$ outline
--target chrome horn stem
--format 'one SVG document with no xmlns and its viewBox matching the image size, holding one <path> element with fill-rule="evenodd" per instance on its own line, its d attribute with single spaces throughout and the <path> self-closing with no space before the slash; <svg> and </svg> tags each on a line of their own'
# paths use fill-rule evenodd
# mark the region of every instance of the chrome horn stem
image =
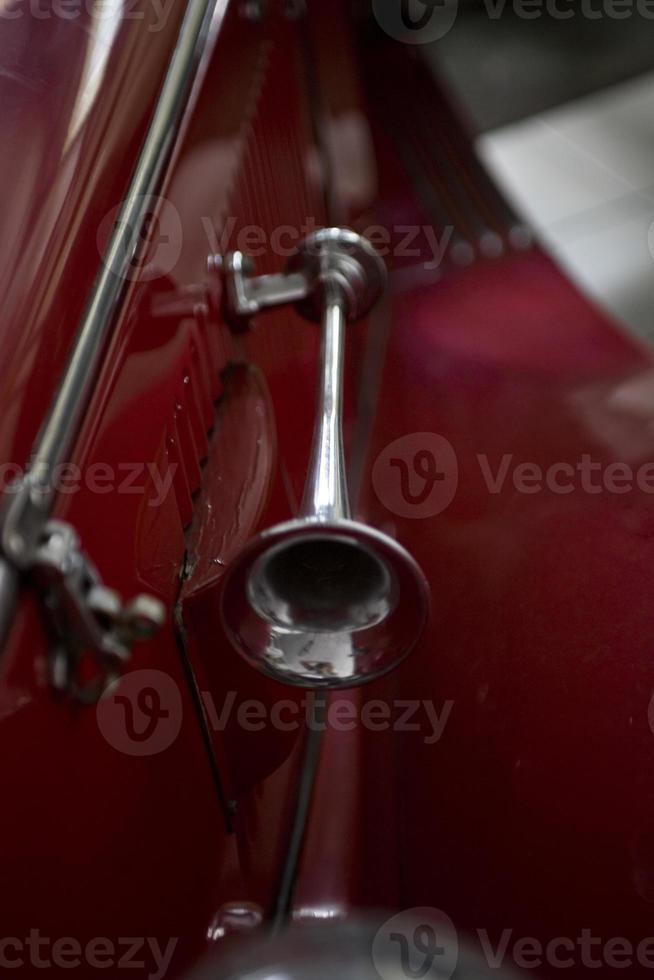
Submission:
<svg viewBox="0 0 654 980">
<path fill-rule="evenodd" d="M 385 265 L 368 240 L 346 229 L 334 228 L 320 231 L 302 242 L 283 275 L 253 277 L 250 262 L 240 252 L 226 258 L 227 294 L 231 317 L 241 330 L 245 320 L 292 297 L 300 313 L 322 326 L 322 335 L 316 423 L 300 517 L 264 531 L 249 544 L 228 569 L 222 592 L 222 619 L 231 642 L 250 663 L 277 680 L 304 687 L 350 687 L 367 682 L 389 671 L 408 654 L 422 631 L 428 613 L 428 588 L 415 560 L 392 538 L 351 518 L 345 471 L 342 418 L 346 335 L 353 322 L 366 316 L 380 295 L 385 282 Z"/>
<path fill-rule="evenodd" d="M 320 381 L 318 389 L 317 416 L 306 483 L 300 513 L 303 517 L 314 517 L 318 520 L 333 521 L 350 518 L 350 508 L 347 485 L 343 439 L 343 391 L 345 352 L 346 311 L 347 299 L 337 282 L 329 281 L 325 285 L 325 305 L 322 328 Z"/>
</svg>

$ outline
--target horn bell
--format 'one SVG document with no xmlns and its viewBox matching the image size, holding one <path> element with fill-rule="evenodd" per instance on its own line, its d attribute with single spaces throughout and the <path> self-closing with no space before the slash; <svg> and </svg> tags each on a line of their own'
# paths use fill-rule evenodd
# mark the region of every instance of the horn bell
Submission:
<svg viewBox="0 0 654 980">
<path fill-rule="evenodd" d="M 328 521 L 300 518 L 268 529 L 253 540 L 237 558 L 227 574 L 222 595 L 222 621 L 232 644 L 251 665 L 279 682 L 309 688 L 347 688 L 364 684 L 392 670 L 409 654 L 424 627 L 429 609 L 429 590 L 421 569 L 409 553 L 390 537 L 362 523 L 347 519 Z"/>
</svg>

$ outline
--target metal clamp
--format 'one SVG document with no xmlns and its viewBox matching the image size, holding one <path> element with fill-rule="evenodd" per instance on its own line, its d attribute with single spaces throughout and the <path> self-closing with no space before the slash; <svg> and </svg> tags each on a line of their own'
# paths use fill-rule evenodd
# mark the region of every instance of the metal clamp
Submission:
<svg viewBox="0 0 654 980">
<path fill-rule="evenodd" d="M 311 285 L 303 271 L 295 272 L 290 271 L 272 275 L 254 275 L 255 269 L 253 259 L 238 250 L 225 256 L 224 269 L 226 289 L 226 318 L 237 333 L 252 328 L 252 320 L 262 311 L 283 305 L 302 301 L 308 294 Z"/>
<path fill-rule="evenodd" d="M 254 262 L 250 257 L 239 251 L 229 253 L 223 262 L 226 287 L 226 315 L 236 330 L 251 328 L 253 318 L 264 311 L 285 305 L 296 305 L 303 316 L 317 323 L 322 321 L 325 308 L 325 287 L 336 288 L 342 293 L 347 321 L 355 321 L 364 317 L 373 307 L 383 290 L 386 279 L 386 270 L 383 262 L 370 243 L 364 238 L 348 229 L 338 228 L 326 228 L 305 239 L 291 258 L 284 273 L 254 276 Z"/>
<path fill-rule="evenodd" d="M 119 676 L 130 657 L 133 644 L 138 641 L 150 639 L 165 622 L 165 607 L 161 601 L 149 595 L 139 595 L 126 603 L 116 591 L 105 586 L 97 570 L 83 550 L 76 530 L 69 523 L 45 519 L 42 489 L 29 476 L 12 489 L 15 496 L 7 511 L 2 530 L 2 551 L 18 570 L 29 575 L 43 598 L 43 605 L 54 639 L 49 661 L 49 677 L 54 689 L 86 704 L 96 703 Z"/>
</svg>

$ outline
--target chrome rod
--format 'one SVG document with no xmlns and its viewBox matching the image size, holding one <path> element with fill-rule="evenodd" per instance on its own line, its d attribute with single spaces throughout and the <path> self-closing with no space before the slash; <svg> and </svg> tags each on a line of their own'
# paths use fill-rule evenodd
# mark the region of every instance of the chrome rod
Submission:
<svg viewBox="0 0 654 980">
<path fill-rule="evenodd" d="M 228 0 L 190 0 L 150 127 L 128 191 L 116 221 L 115 230 L 109 243 L 97 281 L 83 317 L 66 370 L 47 419 L 40 433 L 33 451 L 33 468 L 36 475 L 43 473 L 48 484 L 52 467 L 65 460 L 77 433 L 82 415 L 98 371 L 100 357 L 120 302 L 130 281 L 128 273 L 141 238 L 133 232 L 141 227 L 152 210 L 151 197 L 156 191 L 170 157 L 183 116 L 189 110 L 189 99 L 210 38 L 215 37 L 218 21 L 225 13 Z"/>
<path fill-rule="evenodd" d="M 331 521 L 350 518 L 343 441 L 343 397 L 346 315 L 346 299 L 340 284 L 329 280 L 325 285 L 325 306 L 322 325 L 320 379 L 318 390 L 317 415 L 306 484 L 300 514 L 305 517 L 314 517 L 318 520 Z"/>
<path fill-rule="evenodd" d="M 227 11 L 229 0 L 189 0 L 148 131 L 100 270 L 78 329 L 64 374 L 32 450 L 32 466 L 5 511 L 2 529 L 2 544 L 6 554 L 0 555 L 0 649 L 13 620 L 21 569 L 29 566 L 29 556 L 40 529 L 47 520 L 54 503 L 51 474 L 57 464 L 66 460 L 76 438 L 99 371 L 102 355 L 130 281 L 128 273 L 135 256 L 135 246 L 141 239 L 135 232 L 141 229 L 151 209 L 150 198 L 160 190 L 166 170 L 175 153 L 208 65 L 210 55 Z"/>
</svg>

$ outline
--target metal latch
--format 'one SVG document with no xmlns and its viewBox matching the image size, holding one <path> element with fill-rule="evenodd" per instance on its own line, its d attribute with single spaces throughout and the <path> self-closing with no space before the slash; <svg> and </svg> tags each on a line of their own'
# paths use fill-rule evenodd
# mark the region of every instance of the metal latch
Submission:
<svg viewBox="0 0 654 980">
<path fill-rule="evenodd" d="M 166 615 L 164 603 L 150 595 L 139 595 L 126 603 L 117 592 L 104 584 L 97 570 L 82 548 L 78 533 L 69 523 L 45 519 L 42 494 L 37 483 L 28 477 L 10 489 L 15 497 L 7 509 L 2 529 L 2 549 L 6 557 L 21 571 L 29 575 L 42 596 L 44 609 L 54 640 L 49 659 L 50 681 L 55 689 L 87 704 L 98 702 L 106 690 L 120 675 L 130 657 L 133 644 L 138 641 L 150 639 L 164 623 Z"/>
</svg>

